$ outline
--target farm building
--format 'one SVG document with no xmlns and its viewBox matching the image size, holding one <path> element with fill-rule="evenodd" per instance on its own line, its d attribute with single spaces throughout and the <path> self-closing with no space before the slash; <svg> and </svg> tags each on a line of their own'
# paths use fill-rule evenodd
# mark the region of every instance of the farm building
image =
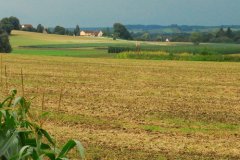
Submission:
<svg viewBox="0 0 240 160">
<path fill-rule="evenodd" d="M 22 24 L 21 27 L 23 29 L 30 29 L 34 27 L 30 24 Z"/>
<path fill-rule="evenodd" d="M 103 32 L 101 31 L 81 31 L 80 34 L 80 36 L 88 36 L 101 37 L 103 36 Z"/>
</svg>

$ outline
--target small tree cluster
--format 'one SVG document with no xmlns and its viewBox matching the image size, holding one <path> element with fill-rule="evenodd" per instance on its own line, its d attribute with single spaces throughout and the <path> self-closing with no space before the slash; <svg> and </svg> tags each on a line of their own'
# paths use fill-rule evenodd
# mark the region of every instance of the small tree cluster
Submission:
<svg viewBox="0 0 240 160">
<path fill-rule="evenodd" d="M 114 33 L 113 37 L 115 38 L 119 38 L 128 40 L 132 40 L 133 39 L 132 36 L 125 26 L 120 23 L 116 23 L 113 25 Z"/>
<path fill-rule="evenodd" d="M 220 28 L 218 32 L 217 32 L 215 37 L 212 39 L 211 38 L 211 42 L 234 42 L 235 40 L 234 41 L 235 34 L 231 29 L 229 26 L 226 31 L 222 28 Z"/>
<path fill-rule="evenodd" d="M 191 34 L 190 39 L 193 43 L 197 45 L 198 44 L 201 42 L 206 42 L 223 43 L 240 43 L 240 33 L 239 31 L 235 32 L 229 27 L 225 30 L 222 28 L 221 28 L 215 33 L 208 32 L 204 33 L 199 32 L 195 32 Z"/>
<path fill-rule="evenodd" d="M 60 26 L 56 26 L 54 29 L 53 33 L 55 34 L 64 35 L 65 35 L 66 31 L 66 29 L 64 27 Z"/>
<path fill-rule="evenodd" d="M 36 32 L 41 33 L 43 33 L 44 29 L 44 28 L 45 27 L 40 24 L 38 24 L 36 31 Z"/>
<path fill-rule="evenodd" d="M 77 25 L 74 31 L 74 35 L 76 36 L 80 36 L 80 29 L 79 25 Z"/>
<path fill-rule="evenodd" d="M 196 32 L 195 32 L 193 33 L 192 33 L 190 38 L 194 45 L 199 45 L 201 41 L 202 37 L 200 33 Z"/>
<path fill-rule="evenodd" d="M 0 19 L 0 28 L 5 31 L 9 34 L 11 34 L 11 31 L 14 30 L 19 30 L 20 28 L 20 22 L 18 18 L 12 16 L 12 17 L 7 18 L 7 17 L 2 19 L 1 21 Z"/>
</svg>

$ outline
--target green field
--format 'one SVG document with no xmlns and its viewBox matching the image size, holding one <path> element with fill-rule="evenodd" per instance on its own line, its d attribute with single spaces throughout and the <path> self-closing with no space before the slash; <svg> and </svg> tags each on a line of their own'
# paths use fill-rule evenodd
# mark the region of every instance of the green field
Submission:
<svg viewBox="0 0 240 160">
<path fill-rule="evenodd" d="M 108 38 L 78 37 L 67 36 L 53 35 L 48 35 L 15 31 L 11 37 L 11 42 L 13 46 L 13 53 L 18 54 L 44 55 L 55 56 L 61 56 L 89 58 L 118 58 L 141 59 L 164 60 L 173 60 L 208 61 L 239 61 L 240 45 L 238 44 L 203 44 L 196 46 L 190 43 L 177 43 L 143 42 L 140 43 L 140 48 L 141 54 L 133 54 L 136 49 L 136 42 L 132 41 L 118 40 L 114 41 L 114 40 Z M 109 54 L 109 52 L 114 52 L 119 49 L 127 51 L 133 51 L 129 53 L 124 53 L 119 55 L 113 54 Z M 162 53 L 163 52 L 169 54 L 169 56 L 157 55 L 158 52 Z M 180 55 L 185 54 L 185 57 Z"/>
<path fill-rule="evenodd" d="M 107 54 L 106 50 L 88 49 L 78 49 L 80 50 L 72 49 L 31 49 L 24 49 L 20 48 L 22 49 L 14 49 L 13 52 L 15 54 L 21 54 L 34 55 L 38 55 L 55 56 L 62 56 L 79 57 L 91 57 L 95 58 L 100 57 L 113 57 L 113 55 Z"/>
<path fill-rule="evenodd" d="M 107 46 L 134 46 L 136 42 L 132 42 L 121 40 L 114 41 L 108 38 L 80 37 L 65 36 L 57 35 L 47 35 L 35 33 L 26 32 L 18 31 L 14 31 L 10 39 L 11 43 L 13 47 L 13 54 L 24 54 L 41 55 L 62 56 L 85 57 L 113 57 L 113 55 L 109 55 L 107 51 Z"/>
<path fill-rule="evenodd" d="M 32 112 L 37 115 L 42 112 L 42 108 L 49 114 L 44 123 L 43 127 L 49 130 L 54 137 L 62 144 L 68 139 L 73 138 L 81 141 L 86 149 L 86 159 L 93 160 L 105 159 L 110 160 L 114 159 L 125 160 L 131 159 L 160 160 L 170 159 L 205 160 L 216 159 L 226 160 L 231 159 L 235 160 L 240 159 L 240 99 L 239 95 L 240 81 L 240 63 L 232 62 L 221 63 L 217 62 L 167 61 L 124 59 L 118 59 L 104 49 L 106 45 L 118 46 L 123 45 L 128 46 L 136 43 L 121 40 L 115 41 L 105 38 L 71 37 L 67 36 L 49 35 L 15 31 L 11 39 L 14 50 L 13 54 L 6 54 L 2 55 L 3 62 L 1 69 L 0 98 L 6 97 L 9 88 L 17 88 L 21 96 L 21 68 L 23 69 L 25 94 L 28 98 L 35 97 L 32 101 Z M 170 45 L 165 43 L 149 43 L 143 44 L 149 46 Z M 63 96 L 59 107 L 59 98 L 63 89 Z M 44 107 L 42 107 L 42 101 L 43 93 L 45 96 Z M 173 45 L 187 45 L 185 44 L 169 43 Z M 75 153 L 72 153 L 71 157 L 75 157 Z"/>
</svg>

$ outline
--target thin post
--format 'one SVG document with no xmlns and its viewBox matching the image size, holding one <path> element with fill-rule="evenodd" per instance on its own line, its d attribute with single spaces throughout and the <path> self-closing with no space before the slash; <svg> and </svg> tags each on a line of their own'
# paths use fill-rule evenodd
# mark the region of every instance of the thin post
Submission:
<svg viewBox="0 0 240 160">
<path fill-rule="evenodd" d="M 3 65 L 2 57 L 2 53 L 1 55 L 1 65 L 0 63 L 1 67 L 0 65 L 1 69 L 1 85 L 2 83 L 3 70 L 2 63 Z"/>
<path fill-rule="evenodd" d="M 44 111 L 44 107 L 45 97 L 45 92 L 43 90 L 42 99 L 42 113 Z"/>
<path fill-rule="evenodd" d="M 5 81 L 6 85 L 6 90 L 8 90 L 8 86 L 7 75 L 7 66 L 5 64 L 5 77 L 6 83 Z"/>
<path fill-rule="evenodd" d="M 59 99 L 58 110 L 59 113 L 61 106 L 61 102 L 63 94 L 63 88 L 61 88 Z"/>
<path fill-rule="evenodd" d="M 41 113 L 42 115 L 44 113 L 44 109 L 45 97 L 45 91 L 43 90 L 42 96 L 42 100 Z M 41 117 L 40 122 L 40 127 L 42 127 L 44 122 L 42 118 L 44 117 Z"/>
<path fill-rule="evenodd" d="M 21 82 L 22 88 L 22 92 L 23 98 L 25 96 L 24 91 L 24 81 L 23 77 L 24 79 L 23 75 L 23 71 L 21 67 Z"/>
</svg>

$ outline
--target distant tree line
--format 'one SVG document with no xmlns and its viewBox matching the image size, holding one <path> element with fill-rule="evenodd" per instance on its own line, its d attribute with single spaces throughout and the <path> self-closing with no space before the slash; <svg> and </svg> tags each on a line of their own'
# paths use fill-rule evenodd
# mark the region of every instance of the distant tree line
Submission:
<svg viewBox="0 0 240 160">
<path fill-rule="evenodd" d="M 175 33 L 167 34 L 144 32 L 145 31 L 140 32 L 132 33 L 131 34 L 134 40 L 147 41 L 166 41 L 166 39 L 168 39 L 173 42 L 193 42 L 194 44 L 205 43 L 240 43 L 240 31 L 232 31 L 232 30 L 229 26 L 227 29 L 221 28 L 217 31 L 213 32 L 205 32 L 181 33 Z"/>
<path fill-rule="evenodd" d="M 36 28 L 35 28 L 31 25 L 29 25 L 22 27 L 18 18 L 14 17 L 10 17 L 8 18 L 3 18 L 0 22 L 0 28 L 5 31 L 10 35 L 12 30 L 19 30 L 31 32 L 44 33 L 44 32 L 50 34 L 69 35 L 74 36 L 72 35 L 79 36 L 80 34 L 80 30 L 81 32 L 79 25 L 76 25 L 75 29 L 68 29 L 58 25 L 59 26 L 57 26 L 53 28 L 45 28 L 42 24 L 38 24 Z M 102 32 L 104 32 L 104 36 L 108 37 L 112 37 L 114 40 L 119 38 L 120 39 L 132 40 L 133 39 L 132 35 L 123 24 L 119 23 L 115 23 L 113 26 L 113 29 L 111 29 L 107 28 L 107 29 Z"/>
<path fill-rule="evenodd" d="M 144 31 L 130 32 L 127 27 L 120 23 L 115 23 L 112 28 L 107 28 L 103 29 L 103 36 L 113 38 L 114 40 L 119 39 L 133 40 L 144 41 L 164 41 L 169 40 L 173 42 L 192 42 L 197 45 L 200 43 L 240 43 L 240 31 L 233 31 L 229 26 L 227 29 L 221 28 L 217 31 L 213 32 L 214 31 L 204 32 L 184 32 L 181 30 L 190 30 L 192 26 L 186 26 L 170 25 L 175 31 L 175 33 L 153 33 L 149 31 Z M 20 22 L 18 18 L 11 16 L 13 17 L 7 17 L 0 20 L 0 27 L 2 35 L 4 31 L 10 36 L 12 30 L 20 30 L 32 32 L 44 33 L 53 34 L 66 35 L 75 36 L 79 36 L 81 30 L 78 24 L 74 29 L 69 28 L 65 28 L 59 25 L 53 28 L 45 28 L 42 24 L 38 24 L 36 28 L 30 25 L 26 27 L 21 27 Z"/>
<path fill-rule="evenodd" d="M 237 31 L 233 32 L 229 26 L 225 31 L 223 28 L 220 28 L 217 32 L 213 33 L 210 32 L 208 33 L 195 32 L 190 35 L 190 42 L 191 40 L 194 44 L 198 44 L 202 42 L 209 43 L 240 43 L 240 31 Z"/>
<path fill-rule="evenodd" d="M 133 40 L 132 34 L 131 34 L 123 24 L 119 23 L 115 23 L 111 29 L 109 28 L 103 29 L 103 36 L 108 37 L 110 37 L 114 39 L 114 40 L 119 39 Z M 48 33 L 51 34 L 68 35 L 72 35 L 79 36 L 81 31 L 79 25 L 76 25 L 75 29 L 72 30 L 68 29 L 65 28 L 61 26 L 57 26 L 52 29 L 48 29 Z"/>
</svg>

